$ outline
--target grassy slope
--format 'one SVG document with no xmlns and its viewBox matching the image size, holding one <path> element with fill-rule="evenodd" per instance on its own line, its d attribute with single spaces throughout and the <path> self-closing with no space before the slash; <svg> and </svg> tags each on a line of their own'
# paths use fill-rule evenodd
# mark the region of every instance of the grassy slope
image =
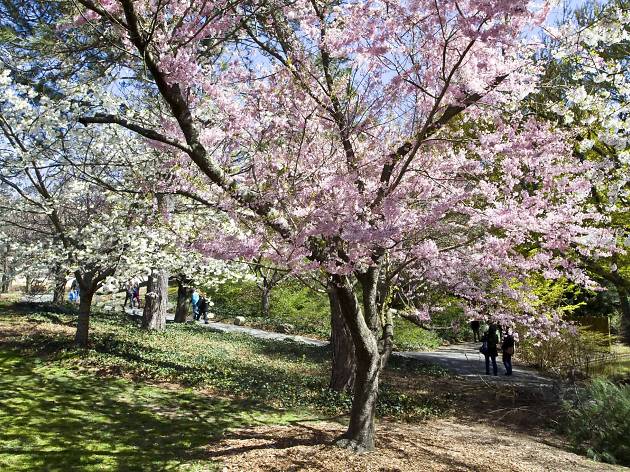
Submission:
<svg viewBox="0 0 630 472">
<path fill-rule="evenodd" d="M 38 470 L 61 471 L 77 470 L 86 471 L 109 470 L 149 471 L 160 470 L 214 470 L 215 466 L 204 451 L 204 447 L 211 438 L 220 437 L 230 429 L 248 424 L 285 423 L 293 419 L 294 415 L 274 411 L 242 402 L 206 397 L 203 402 L 191 389 L 173 390 L 135 383 L 125 379 L 99 378 L 93 375 L 81 373 L 10 350 L 1 349 L 0 357 L 0 471 L 29 471 Z"/>
<path fill-rule="evenodd" d="M 37 353 L 50 353 L 54 360 L 64 366 L 80 367 L 103 374 L 124 375 L 153 381 L 168 382 L 205 389 L 212 392 L 253 400 L 278 408 L 308 408 L 332 415 L 345 414 L 350 403 L 350 397 L 330 391 L 327 387 L 330 365 L 328 349 L 287 342 L 276 342 L 258 339 L 243 335 L 215 333 L 196 325 L 169 324 L 166 333 L 151 333 L 140 330 L 125 317 L 111 314 L 94 316 L 92 322 L 91 349 L 87 351 L 73 350 L 74 315 L 68 314 L 33 312 L 26 306 L 21 313 L 17 308 L 0 307 L 0 342 L 9 347 L 32 350 Z M 443 407 L 433 399 L 429 402 L 423 392 L 401 390 L 398 386 L 400 378 L 417 378 L 419 382 L 444 373 L 438 367 L 415 365 L 409 366 L 398 360 L 392 360 L 388 375 L 396 377 L 383 382 L 379 410 L 381 415 L 411 418 L 421 418 Z"/>
<path fill-rule="evenodd" d="M 210 310 L 217 315 L 217 320 L 230 321 L 236 316 L 242 315 L 247 317 L 249 325 L 263 329 L 278 331 L 281 324 L 290 324 L 294 326 L 294 333 L 324 339 L 328 338 L 330 333 L 330 315 L 328 298 L 325 294 L 316 292 L 297 283 L 283 283 L 274 288 L 271 296 L 270 315 L 267 319 L 260 314 L 260 291 L 253 282 L 240 282 L 238 283 L 227 283 L 209 291 L 214 305 Z M 441 340 L 436 333 L 424 330 L 401 318 L 397 318 L 395 328 L 395 342 L 398 350 L 423 350 L 435 348 L 441 344 Z"/>
<path fill-rule="evenodd" d="M 206 445 L 233 428 L 253 424 L 286 424 L 297 418 L 319 418 L 342 415 L 348 411 L 349 398 L 326 389 L 330 356 L 326 350 L 287 343 L 270 342 L 242 336 L 213 333 L 196 326 L 170 324 L 166 333 L 143 333 L 123 317 L 111 315 L 97 315 L 93 318 L 90 350 L 78 351 L 71 346 L 76 318 L 73 314 L 48 313 L 29 307 L 0 305 L 0 470 L 16 471 L 27 470 L 213 470 L 212 456 L 205 449 Z M 544 408 L 535 392 L 498 388 L 451 378 L 437 368 L 393 361 L 385 372 L 378 408 L 379 416 L 415 421 L 446 412 L 474 421 L 488 421 L 487 411 L 502 410 L 508 412 L 498 421 L 528 429 L 532 420 L 545 425 L 558 409 L 553 403 Z M 532 415 L 531 411 L 545 411 L 543 415 Z"/>
</svg>

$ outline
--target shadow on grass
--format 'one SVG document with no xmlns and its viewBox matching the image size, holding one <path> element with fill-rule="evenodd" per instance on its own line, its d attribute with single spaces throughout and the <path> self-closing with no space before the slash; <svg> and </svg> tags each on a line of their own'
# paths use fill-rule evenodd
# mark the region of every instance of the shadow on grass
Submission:
<svg viewBox="0 0 630 472">
<path fill-rule="evenodd" d="M 62 471 L 74 470 L 89 471 L 95 470 L 140 471 L 177 470 L 185 464 L 188 470 L 214 469 L 203 448 L 212 440 L 222 436 L 230 429 L 255 424 L 283 422 L 291 417 L 248 403 L 198 396 L 189 391 L 163 389 L 116 379 L 101 379 L 86 375 L 79 375 L 67 370 L 44 364 L 38 358 L 25 358 L 12 351 L 0 351 L 0 470 L 39 470 Z"/>
</svg>

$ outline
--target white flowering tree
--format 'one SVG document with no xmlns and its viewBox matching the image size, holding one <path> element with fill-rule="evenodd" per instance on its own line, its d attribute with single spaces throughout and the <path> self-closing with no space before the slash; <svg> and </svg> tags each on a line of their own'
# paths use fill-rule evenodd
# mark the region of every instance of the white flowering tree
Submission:
<svg viewBox="0 0 630 472">
<path fill-rule="evenodd" d="M 573 12 L 558 26 L 549 30 L 549 53 L 542 58 L 548 61 L 545 88 L 533 105 L 536 111 L 563 126 L 575 144 L 573 154 L 579 165 L 583 165 L 590 185 L 590 197 L 585 203 L 585 211 L 598 215 L 597 224 L 601 227 L 609 228 L 614 234 L 617 249 L 599 258 L 576 248 L 574 256 L 591 276 L 616 292 L 622 317 L 622 336 L 626 343 L 630 343 L 630 259 L 627 252 L 630 246 L 630 141 L 628 133 L 630 120 L 630 4 L 625 0 L 614 0 L 606 3 L 590 2 Z M 592 239 L 585 245 L 597 245 L 600 241 Z"/>
<path fill-rule="evenodd" d="M 10 70 L 3 68 L 0 72 L 0 159 L 2 163 L 0 183 L 8 198 L 10 217 L 19 225 L 21 221 L 31 221 L 30 228 L 38 224 L 42 238 L 37 259 L 55 268 L 62 296 L 67 274 L 74 274 L 80 289 L 80 301 L 76 343 L 84 347 L 88 341 L 89 317 L 93 296 L 107 278 L 113 275 L 123 262 L 122 258 L 131 242 L 141 238 L 146 201 L 139 193 L 106 192 L 94 182 L 105 182 L 113 189 L 137 162 L 134 158 L 143 153 L 143 144 L 115 131 L 108 133 L 94 133 L 77 124 L 74 115 L 81 100 L 95 100 L 93 89 L 61 82 L 57 83 L 57 95 L 52 98 L 47 94 L 40 94 L 27 84 L 16 83 Z M 109 100 L 105 94 L 100 99 Z"/>
</svg>

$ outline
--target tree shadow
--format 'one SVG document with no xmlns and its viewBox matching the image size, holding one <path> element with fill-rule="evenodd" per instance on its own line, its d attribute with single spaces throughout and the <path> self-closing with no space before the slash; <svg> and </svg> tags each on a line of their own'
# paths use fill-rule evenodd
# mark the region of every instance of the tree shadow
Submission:
<svg viewBox="0 0 630 472">
<path fill-rule="evenodd" d="M 82 375 L 44 364 L 37 359 L 27 359 L 9 351 L 0 351 L 0 470 L 41 470 L 62 471 L 119 470 L 142 471 L 175 470 L 182 464 L 201 460 L 208 461 L 204 448 L 212 439 L 222 437 L 230 429 L 281 420 L 282 415 L 258 405 L 254 406 L 248 402 L 206 397 L 201 398 L 190 391 L 168 390 L 117 379 L 105 379 Z"/>
</svg>

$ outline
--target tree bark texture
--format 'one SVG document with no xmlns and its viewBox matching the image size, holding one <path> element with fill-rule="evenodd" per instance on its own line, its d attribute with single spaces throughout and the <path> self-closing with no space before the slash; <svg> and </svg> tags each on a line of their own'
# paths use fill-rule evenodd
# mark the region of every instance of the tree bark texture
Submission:
<svg viewBox="0 0 630 472">
<path fill-rule="evenodd" d="M 6 293 L 8 292 L 11 280 L 11 269 L 9 265 L 9 256 L 10 248 L 9 246 L 5 246 L 2 251 L 2 277 L 0 283 L 0 293 Z"/>
<path fill-rule="evenodd" d="M 92 301 L 97 288 L 90 280 L 83 283 L 79 283 L 80 297 L 78 321 L 75 337 L 75 344 L 83 348 L 88 346 L 89 327 Z"/>
<path fill-rule="evenodd" d="M 351 335 L 342 313 L 337 292 L 332 284 L 328 284 L 327 291 L 330 305 L 331 319 L 331 332 L 332 364 L 330 384 L 329 387 L 333 390 L 340 392 L 352 392 L 354 387 L 356 358 L 355 357 L 354 346 Z"/>
<path fill-rule="evenodd" d="M 53 304 L 61 304 L 65 302 L 65 289 L 67 280 L 65 272 L 58 268 L 55 271 L 55 282 L 53 294 Z"/>
<path fill-rule="evenodd" d="M 364 315 L 367 325 L 374 335 L 378 338 L 381 330 L 381 322 L 378 309 L 378 287 L 379 267 L 370 267 L 365 273 L 360 275 L 359 278 L 362 292 Z"/>
<path fill-rule="evenodd" d="M 374 420 L 379 381 L 382 365 L 377 339 L 367 323 L 356 295 L 347 277 L 334 275 L 333 280 L 342 314 L 352 337 L 356 358 L 356 372 L 354 388 L 354 393 L 348 429 L 337 441 L 338 445 L 360 453 L 374 450 Z"/>
<path fill-rule="evenodd" d="M 270 311 L 270 297 L 272 288 L 265 278 L 264 278 L 262 288 L 261 307 L 262 313 L 265 318 L 269 317 Z"/>
<path fill-rule="evenodd" d="M 31 293 L 31 289 L 32 281 L 33 280 L 31 275 L 26 275 L 25 280 L 25 292 L 26 294 L 30 294 Z"/>
<path fill-rule="evenodd" d="M 174 321 L 177 323 L 183 323 L 187 321 L 192 321 L 192 309 L 191 298 L 193 290 L 192 287 L 187 286 L 180 280 L 178 280 L 178 295 Z"/>
<path fill-rule="evenodd" d="M 166 317 L 168 298 L 168 272 L 162 269 L 153 271 L 149 278 L 147 286 L 147 292 L 145 298 L 145 305 L 143 313 L 142 328 L 149 330 L 164 331 L 166 324 Z"/>
<path fill-rule="evenodd" d="M 7 293 L 9 290 L 11 282 L 11 277 L 8 273 L 3 273 L 0 290 L 1 293 Z"/>
</svg>

